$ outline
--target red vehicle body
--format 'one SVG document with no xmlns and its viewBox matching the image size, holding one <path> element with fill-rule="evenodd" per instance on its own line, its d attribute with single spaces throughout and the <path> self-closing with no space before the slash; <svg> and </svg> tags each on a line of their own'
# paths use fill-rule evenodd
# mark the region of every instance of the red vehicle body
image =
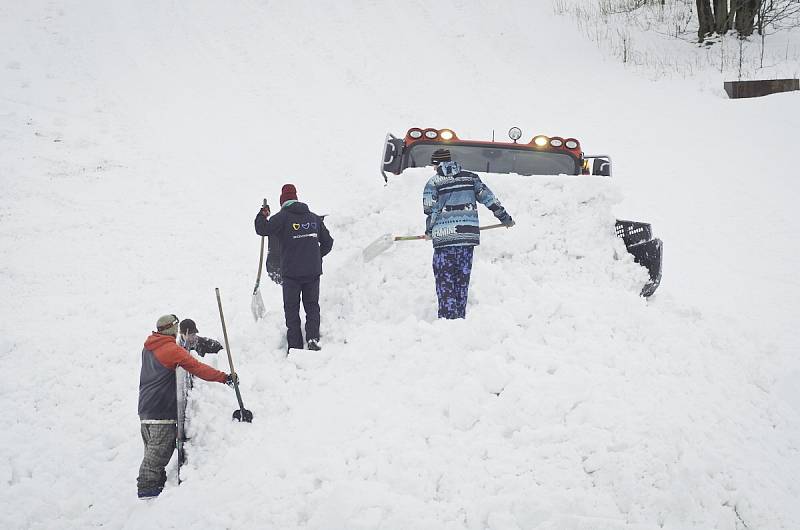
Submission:
<svg viewBox="0 0 800 530">
<path fill-rule="evenodd" d="M 510 142 L 462 140 L 451 129 L 419 128 L 415 127 L 408 130 L 403 139 L 387 133 L 380 171 L 387 182 L 387 172 L 398 175 L 408 168 L 429 166 L 432 153 L 437 149 L 447 148 L 464 170 L 499 174 L 540 175 L 586 175 L 611 176 L 612 170 L 611 158 L 607 155 L 584 155 L 579 140 L 569 137 L 537 135 L 527 143 L 518 143 L 522 133 L 517 127 L 509 131 Z M 651 225 L 643 222 L 616 220 L 616 235 L 624 240 L 627 249 L 637 263 L 647 268 L 650 278 L 643 288 L 641 294 L 646 297 L 651 296 L 659 286 L 661 279 L 663 245 L 661 239 L 653 238 Z"/>
</svg>

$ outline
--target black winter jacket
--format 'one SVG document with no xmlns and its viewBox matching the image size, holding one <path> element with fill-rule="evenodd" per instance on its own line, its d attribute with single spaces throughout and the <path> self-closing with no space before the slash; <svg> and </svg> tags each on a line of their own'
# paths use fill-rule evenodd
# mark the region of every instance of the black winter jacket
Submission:
<svg viewBox="0 0 800 530">
<path fill-rule="evenodd" d="M 281 250 L 281 275 L 290 278 L 307 278 L 322 275 L 322 258 L 330 252 L 333 245 L 333 241 L 321 217 L 311 212 L 306 204 L 299 202 L 295 202 L 284 207 L 269 219 L 259 212 L 256 216 L 254 223 L 256 234 L 263 236 L 277 236 Z"/>
<path fill-rule="evenodd" d="M 199 355 L 202 357 L 209 353 L 217 354 L 224 347 L 216 340 L 196 335 L 193 341 L 187 341 L 181 336 L 178 337 L 178 344 L 188 351 L 194 350 Z"/>
</svg>

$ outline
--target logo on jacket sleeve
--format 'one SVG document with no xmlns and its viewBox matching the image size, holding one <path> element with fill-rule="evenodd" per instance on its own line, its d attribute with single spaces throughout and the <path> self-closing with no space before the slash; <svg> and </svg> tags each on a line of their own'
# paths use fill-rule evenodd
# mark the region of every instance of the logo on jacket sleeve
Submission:
<svg viewBox="0 0 800 530">
<path fill-rule="evenodd" d="M 293 230 L 295 230 L 295 231 L 299 230 L 301 225 L 298 223 L 293 223 L 292 226 Z"/>
</svg>

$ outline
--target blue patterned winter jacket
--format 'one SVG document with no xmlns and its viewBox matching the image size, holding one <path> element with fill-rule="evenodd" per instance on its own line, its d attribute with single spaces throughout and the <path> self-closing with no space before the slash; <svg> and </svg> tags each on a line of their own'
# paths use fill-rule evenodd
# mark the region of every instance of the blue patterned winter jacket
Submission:
<svg viewBox="0 0 800 530">
<path fill-rule="evenodd" d="M 444 162 L 438 167 L 437 172 L 426 184 L 423 194 L 423 211 L 427 215 L 426 226 L 426 234 L 432 238 L 434 248 L 453 246 L 474 246 L 480 244 L 479 219 L 477 209 L 478 201 L 491 210 L 497 219 L 506 224 L 511 223 L 511 217 L 505 210 L 489 188 L 483 183 L 478 175 L 464 170 L 455 162 Z"/>
</svg>

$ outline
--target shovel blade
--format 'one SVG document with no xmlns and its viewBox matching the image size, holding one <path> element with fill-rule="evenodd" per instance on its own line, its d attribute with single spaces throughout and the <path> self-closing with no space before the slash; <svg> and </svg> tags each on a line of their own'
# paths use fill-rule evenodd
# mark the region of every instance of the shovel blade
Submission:
<svg viewBox="0 0 800 530">
<path fill-rule="evenodd" d="M 362 251 L 364 262 L 368 262 L 392 247 L 394 243 L 394 237 L 390 234 L 384 234 L 378 238 L 364 249 Z"/>
<path fill-rule="evenodd" d="M 237 421 L 242 422 L 252 423 L 253 415 L 251 411 L 246 409 L 238 409 L 233 412 L 233 419 Z"/>
<path fill-rule="evenodd" d="M 266 309 L 261 295 L 260 290 L 256 290 L 252 296 L 251 305 L 251 309 L 255 322 L 262 318 L 266 315 Z"/>
</svg>

